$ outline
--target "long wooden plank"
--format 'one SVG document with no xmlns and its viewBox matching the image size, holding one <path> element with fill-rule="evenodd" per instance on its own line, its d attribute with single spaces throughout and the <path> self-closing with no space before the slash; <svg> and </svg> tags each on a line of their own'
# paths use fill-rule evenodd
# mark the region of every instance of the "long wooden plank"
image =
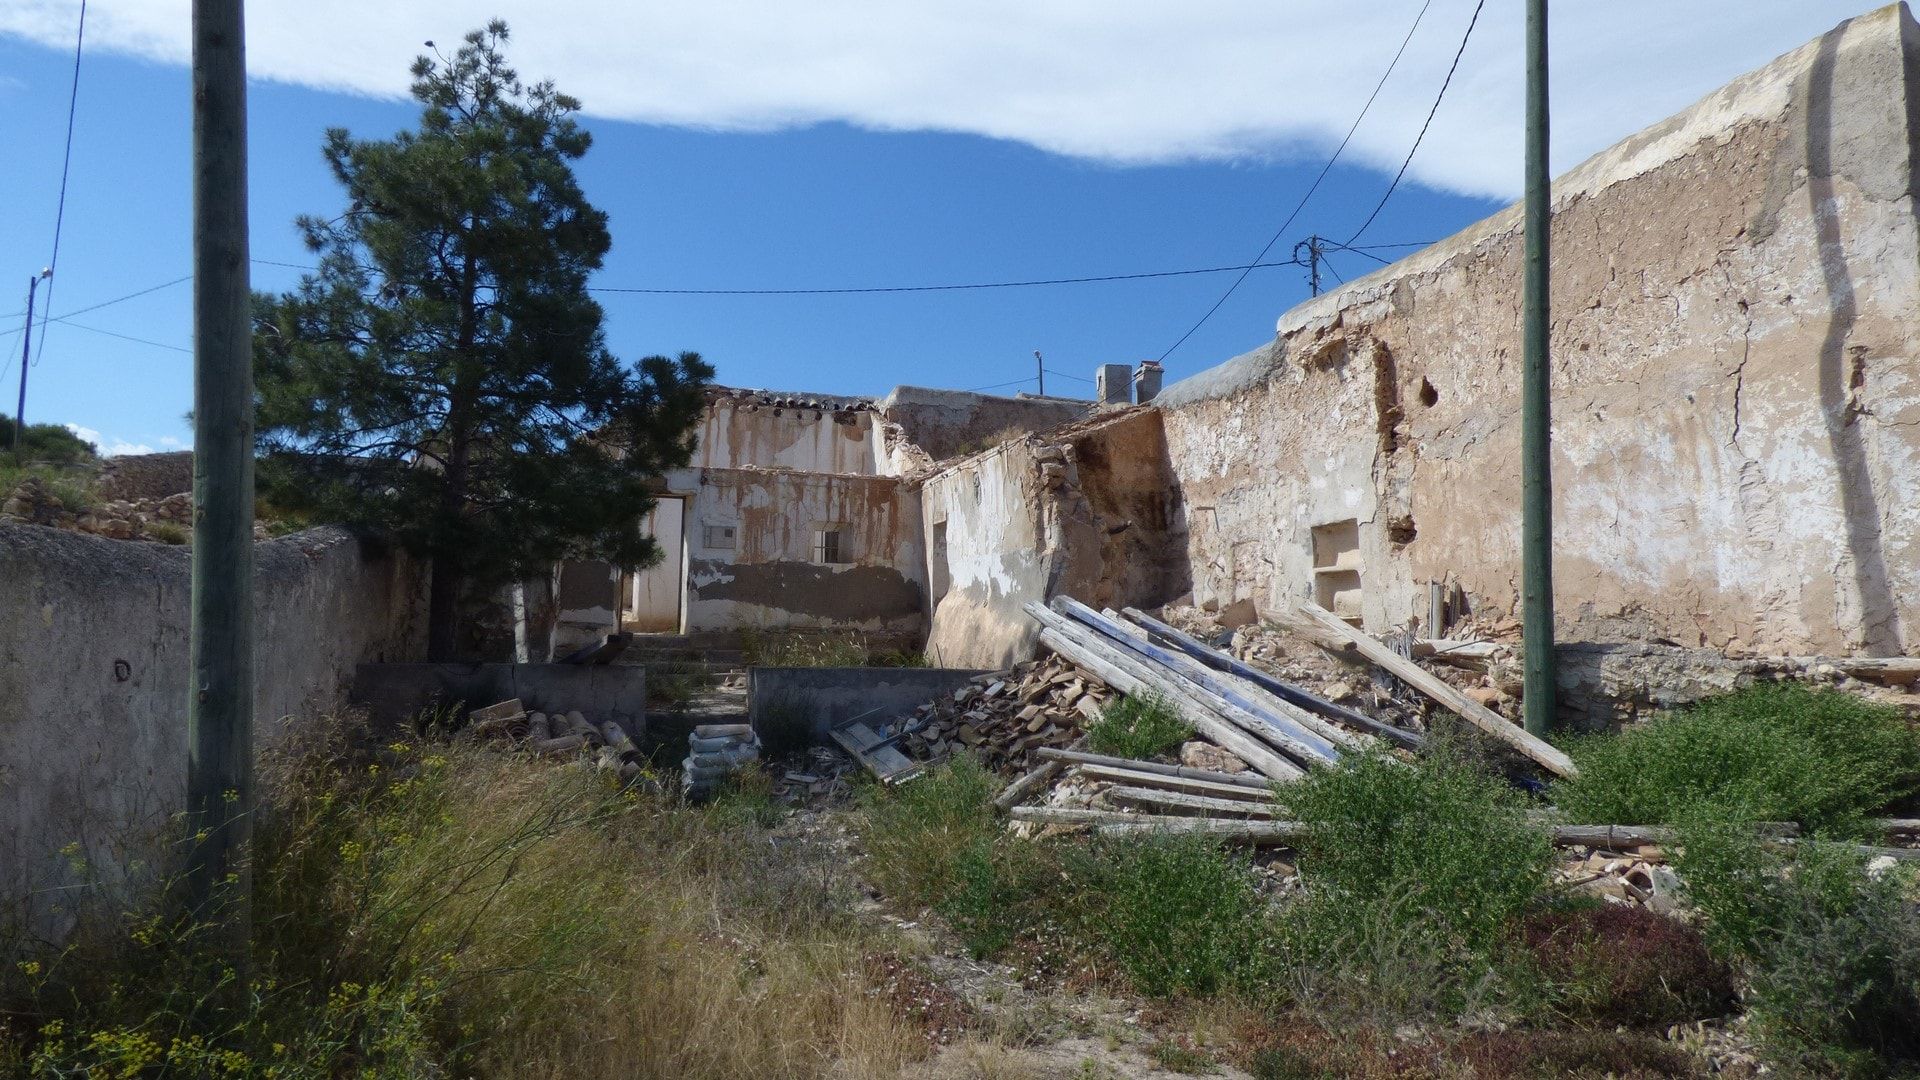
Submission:
<svg viewBox="0 0 1920 1080">
<path fill-rule="evenodd" d="M 1270 802 L 1273 794 L 1271 787 L 1253 788 L 1104 766 L 1103 765 L 1074 765 L 1081 775 L 1093 780 L 1136 787 L 1150 788 L 1206 797 L 1256 803 Z"/>
<path fill-rule="evenodd" d="M 1116 770 L 1181 778 L 1218 785 L 1231 785 L 1246 788 L 1264 797 L 1270 790 L 1272 781 L 1249 774 L 1235 774 L 1175 765 L 1095 754 L 1071 748 L 1061 749 L 1042 747 L 1033 751 L 1039 758 L 1090 766 L 1102 766 Z"/>
<path fill-rule="evenodd" d="M 1129 786 L 1114 786 L 1103 791 L 1102 795 L 1113 803 L 1170 814 L 1179 814 L 1209 817 L 1271 819 L 1276 816 L 1277 809 L 1273 804 L 1234 799 L 1227 799 Z"/>
<path fill-rule="evenodd" d="M 1335 704 L 1306 691 L 1210 646 L 1168 624 L 1134 608 L 1124 608 L 1123 613 L 1127 618 L 1200 660 L 1251 682 L 1275 696 L 1304 710 L 1346 723 L 1414 750 L 1419 750 L 1425 741 L 1420 735 L 1398 728 L 1359 711 Z"/>
<path fill-rule="evenodd" d="M 1325 739 L 1328 743 L 1345 750 L 1365 750 L 1372 744 L 1370 736 L 1347 731 L 1220 663 L 1226 656 L 1135 609 L 1127 608 L 1120 613 L 1102 612 L 1115 620 L 1119 626 L 1146 641 L 1162 644 L 1178 650 L 1193 664 L 1211 672 L 1211 678 L 1231 688 L 1269 713 L 1284 717 Z M 1142 620 L 1152 621 L 1172 634 L 1166 634 L 1144 624 Z M 1131 621 L 1117 622 L 1122 617 Z"/>
<path fill-rule="evenodd" d="M 1215 678 L 1214 673 L 1180 653 L 1130 635 L 1121 625 L 1065 595 L 1053 598 L 1058 612 L 1099 635 L 1104 641 L 1143 662 L 1148 680 L 1165 693 L 1174 688 L 1194 698 L 1208 709 L 1305 765 L 1326 765 L 1338 759 L 1339 752 L 1330 742 L 1286 718 L 1272 715 Z"/>
<path fill-rule="evenodd" d="M 1301 601 L 1298 609 L 1323 628 L 1353 644 L 1364 656 L 1490 735 L 1510 745 L 1556 775 L 1567 778 L 1576 777 L 1578 770 L 1567 755 L 1471 699 L 1411 661 L 1399 656 L 1368 635 L 1358 630 L 1320 606 L 1309 601 Z"/>
<path fill-rule="evenodd" d="M 1121 693 L 1137 695 L 1156 692 L 1156 688 L 1139 674 L 1143 667 L 1135 659 L 1122 655 L 1119 650 L 1105 645 L 1099 636 L 1037 603 L 1030 603 L 1027 610 L 1046 627 L 1041 636 L 1042 644 L 1079 665 Z M 1182 694 L 1169 698 L 1170 704 L 1197 733 L 1234 753 L 1257 771 L 1275 780 L 1291 781 L 1304 775 L 1304 770 Z"/>
<path fill-rule="evenodd" d="M 1256 771 L 1273 780 L 1292 781 L 1305 775 L 1304 769 L 1190 699 L 1178 695 L 1167 697 L 1171 707 L 1201 736 L 1229 750 Z M 1085 640 L 1095 635 L 1081 628 L 1081 636 L 1055 627 L 1047 627 L 1039 637 L 1042 644 L 1089 671 L 1123 694 L 1142 695 L 1159 693 L 1155 687 L 1136 675 L 1136 662 L 1113 653 L 1104 653 L 1097 643 Z"/>
</svg>

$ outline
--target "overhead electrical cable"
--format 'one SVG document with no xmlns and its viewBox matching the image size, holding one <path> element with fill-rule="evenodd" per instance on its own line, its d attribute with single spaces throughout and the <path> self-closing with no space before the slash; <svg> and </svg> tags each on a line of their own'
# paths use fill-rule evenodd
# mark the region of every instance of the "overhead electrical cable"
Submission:
<svg viewBox="0 0 1920 1080">
<path fill-rule="evenodd" d="M 1324 181 L 1367 115 L 1407 48 L 1432 2 L 1425 0 L 1395 54 L 1343 139 L 1298 203 L 1252 262 L 1258 265 L 1286 232 Z M 1163 361 L 1206 323 L 1237 289 L 1247 275 L 1243 273 L 1233 282 L 1216 302 L 1177 340 L 1157 358 Z"/>
<path fill-rule="evenodd" d="M 70 90 L 69 110 L 67 116 L 62 168 L 56 210 L 51 257 L 47 266 L 46 299 L 50 310 L 57 282 L 53 273 L 57 268 L 64 217 L 64 206 L 69 180 L 77 104 L 77 95 L 81 65 L 87 8 L 87 0 L 81 0 Z M 35 352 L 33 363 L 36 367 L 44 351 L 46 336 L 43 332 Z"/>
<path fill-rule="evenodd" d="M 1377 205 L 1360 227 L 1345 242 L 1350 246 L 1371 226 L 1393 195 L 1421 144 L 1448 89 L 1483 9 L 1485 0 L 1478 0 L 1450 67 L 1424 123 L 1393 181 Z"/>
</svg>

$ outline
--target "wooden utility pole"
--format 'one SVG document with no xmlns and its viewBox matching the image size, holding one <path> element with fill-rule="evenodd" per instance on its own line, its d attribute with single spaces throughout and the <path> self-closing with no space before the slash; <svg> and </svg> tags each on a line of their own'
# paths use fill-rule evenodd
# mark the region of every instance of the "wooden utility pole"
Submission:
<svg viewBox="0 0 1920 1080">
<path fill-rule="evenodd" d="M 1042 355 L 1039 350 L 1035 350 L 1034 354 L 1036 361 L 1037 389 L 1038 396 L 1045 397 L 1044 380 L 1045 369 Z"/>
<path fill-rule="evenodd" d="M 251 826 L 254 683 L 253 652 L 253 433 L 243 0 L 192 0 L 194 355 L 194 456 L 190 655 L 188 819 L 194 835 L 185 884 L 190 911 L 223 927 L 222 937 L 238 951 L 245 948 L 249 886 L 246 871 Z"/>
<path fill-rule="evenodd" d="M 1523 558 L 1524 724 L 1530 736 L 1544 736 L 1552 722 L 1556 698 L 1552 566 L 1552 501 L 1550 435 L 1549 291 L 1551 196 L 1548 156 L 1549 138 L 1547 0 L 1527 0 L 1526 51 L 1527 93 L 1526 114 L 1522 414 Z"/>
</svg>

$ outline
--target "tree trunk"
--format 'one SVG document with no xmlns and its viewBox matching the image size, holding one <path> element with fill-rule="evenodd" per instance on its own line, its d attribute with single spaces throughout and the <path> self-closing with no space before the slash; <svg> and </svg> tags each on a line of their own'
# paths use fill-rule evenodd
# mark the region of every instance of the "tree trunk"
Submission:
<svg viewBox="0 0 1920 1080">
<path fill-rule="evenodd" d="M 428 633 L 428 662 L 446 662 L 454 660 L 457 652 L 457 616 L 460 576 L 449 559 L 442 557 L 433 559 L 429 583 Z"/>
</svg>

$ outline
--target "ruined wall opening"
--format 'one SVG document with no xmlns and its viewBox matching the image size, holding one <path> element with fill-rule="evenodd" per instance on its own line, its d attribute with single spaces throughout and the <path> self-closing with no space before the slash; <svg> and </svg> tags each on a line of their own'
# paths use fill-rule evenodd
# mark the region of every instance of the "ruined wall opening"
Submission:
<svg viewBox="0 0 1920 1080">
<path fill-rule="evenodd" d="M 1314 594 L 1316 602 L 1339 617 L 1358 624 L 1362 615 L 1361 557 L 1359 523 L 1355 518 L 1312 527 L 1311 532 L 1313 555 Z"/>
<path fill-rule="evenodd" d="M 943 519 L 933 523 L 928 553 L 928 578 L 931 601 L 936 606 L 950 588 L 951 577 L 948 559 L 948 521 Z"/>
<path fill-rule="evenodd" d="M 848 541 L 848 531 L 843 523 L 827 523 L 815 527 L 812 538 L 811 557 L 813 562 L 823 565 L 845 565 L 853 562 Z"/>
<path fill-rule="evenodd" d="M 1428 379 L 1423 376 L 1420 381 L 1418 393 L 1418 400 L 1423 407 L 1430 408 L 1438 403 L 1439 395 L 1437 390 Z"/>
</svg>

